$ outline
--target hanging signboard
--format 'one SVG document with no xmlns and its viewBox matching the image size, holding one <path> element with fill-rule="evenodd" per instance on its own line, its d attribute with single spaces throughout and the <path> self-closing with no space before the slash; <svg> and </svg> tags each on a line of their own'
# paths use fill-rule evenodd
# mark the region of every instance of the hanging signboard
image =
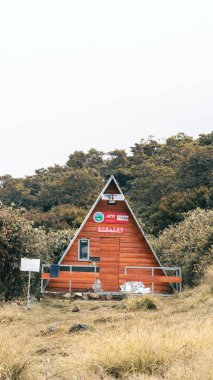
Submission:
<svg viewBox="0 0 213 380">
<path fill-rule="evenodd" d="M 119 234 L 124 232 L 124 228 L 122 227 L 110 227 L 106 226 L 108 227 L 99 227 L 97 228 L 97 232 L 102 233 L 119 233 Z"/>
<path fill-rule="evenodd" d="M 117 201 L 123 201 L 124 199 L 124 195 L 122 194 L 113 194 L 113 199 Z"/>
<path fill-rule="evenodd" d="M 104 215 L 104 222 L 107 223 L 128 223 L 129 219 L 129 216 L 127 214 L 123 213 L 117 213 L 105 212 Z"/>
<path fill-rule="evenodd" d="M 93 216 L 93 221 L 96 223 L 100 223 L 105 222 L 103 223 L 122 224 L 128 223 L 129 219 L 129 217 L 128 215 L 124 213 L 108 212 L 95 212 Z"/>
<path fill-rule="evenodd" d="M 111 200 L 112 198 L 112 194 L 102 194 L 101 199 L 104 200 Z"/>
<path fill-rule="evenodd" d="M 117 201 L 123 201 L 124 199 L 124 195 L 122 194 L 102 194 L 101 197 L 102 200 L 111 200 L 113 199 Z"/>
<path fill-rule="evenodd" d="M 40 259 L 33 259 L 25 258 L 21 258 L 21 271 L 35 272 L 39 272 L 40 270 Z"/>
</svg>

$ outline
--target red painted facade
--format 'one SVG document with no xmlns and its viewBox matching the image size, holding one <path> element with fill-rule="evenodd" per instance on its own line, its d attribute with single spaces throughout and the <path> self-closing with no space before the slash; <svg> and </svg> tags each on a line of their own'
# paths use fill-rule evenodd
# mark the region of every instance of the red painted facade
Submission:
<svg viewBox="0 0 213 380">
<path fill-rule="evenodd" d="M 155 272 L 156 278 L 153 280 L 151 269 L 138 269 L 134 268 L 128 271 L 125 277 L 125 267 L 129 266 L 160 267 L 159 261 L 149 245 L 132 212 L 125 200 L 119 200 L 110 205 L 108 200 L 103 200 L 101 194 L 97 202 L 78 232 L 72 243 L 62 258 L 60 263 L 61 267 L 60 277 L 56 279 L 50 279 L 46 289 L 52 291 L 69 291 L 69 283 L 71 275 L 71 282 L 72 290 L 82 290 L 91 289 L 95 279 L 100 278 L 103 291 L 118 291 L 121 285 L 126 281 L 142 281 L 146 287 L 151 287 L 152 282 L 154 281 L 155 292 L 162 293 L 167 293 L 171 290 L 171 286 L 166 279 L 164 272 L 160 269 Z M 104 190 L 104 194 L 122 194 L 113 176 Z M 89 257 L 85 260 L 80 260 L 79 255 L 79 242 L 83 239 L 89 247 Z M 70 275 L 69 271 L 63 271 L 63 265 L 71 265 L 75 266 L 75 270 Z M 92 269 L 86 269 L 80 266 L 84 265 Z M 98 270 L 94 274 L 94 265 Z"/>
</svg>

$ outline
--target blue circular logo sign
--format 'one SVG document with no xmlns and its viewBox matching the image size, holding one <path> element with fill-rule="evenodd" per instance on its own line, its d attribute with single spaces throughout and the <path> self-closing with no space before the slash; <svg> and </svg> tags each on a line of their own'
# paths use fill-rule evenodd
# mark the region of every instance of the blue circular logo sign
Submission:
<svg viewBox="0 0 213 380">
<path fill-rule="evenodd" d="M 93 220 L 97 223 L 100 223 L 104 221 L 104 214 L 101 212 L 95 212 L 93 216 Z"/>
</svg>

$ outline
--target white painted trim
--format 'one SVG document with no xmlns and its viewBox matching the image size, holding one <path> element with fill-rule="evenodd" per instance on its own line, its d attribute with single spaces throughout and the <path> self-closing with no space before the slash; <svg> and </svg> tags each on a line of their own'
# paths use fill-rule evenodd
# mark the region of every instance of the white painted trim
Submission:
<svg viewBox="0 0 213 380">
<path fill-rule="evenodd" d="M 87 238 L 80 238 L 78 241 L 78 261 L 89 261 L 90 259 L 90 240 Z M 88 243 L 88 251 L 87 258 L 85 259 L 83 258 L 82 260 L 80 257 L 80 242 L 82 241 L 87 241 Z"/>
</svg>

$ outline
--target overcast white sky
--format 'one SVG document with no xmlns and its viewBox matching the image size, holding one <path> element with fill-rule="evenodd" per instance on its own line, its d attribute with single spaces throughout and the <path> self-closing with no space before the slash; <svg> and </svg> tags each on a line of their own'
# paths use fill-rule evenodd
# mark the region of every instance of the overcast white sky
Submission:
<svg viewBox="0 0 213 380">
<path fill-rule="evenodd" d="M 76 150 L 86 151 L 92 147 L 106 151 L 116 148 L 128 149 L 142 138 L 153 135 L 157 138 L 165 138 L 181 131 L 196 137 L 201 133 L 208 133 L 212 130 L 213 120 L 213 2 L 202 0 L 138 0 L 84 0 L 25 0 L 0 0 L 0 175 L 9 173 L 15 176 L 22 176 L 33 173 L 35 169 L 56 164 L 64 164 L 70 153 Z"/>
</svg>

